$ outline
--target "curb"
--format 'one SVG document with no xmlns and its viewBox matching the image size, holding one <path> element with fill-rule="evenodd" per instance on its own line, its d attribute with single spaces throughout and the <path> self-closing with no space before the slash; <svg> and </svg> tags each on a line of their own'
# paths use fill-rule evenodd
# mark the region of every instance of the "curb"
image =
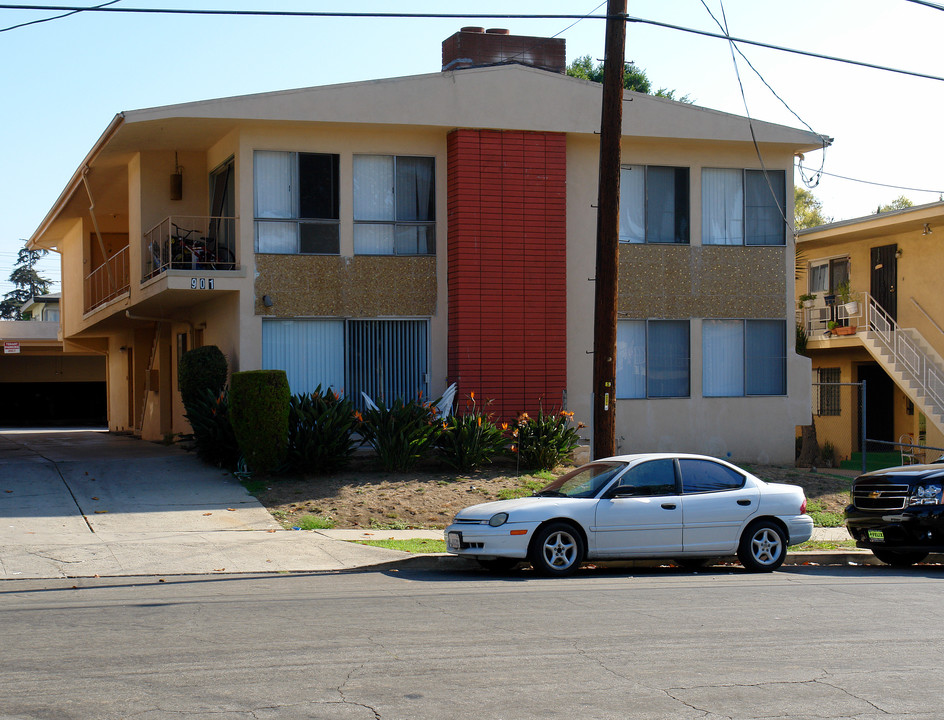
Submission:
<svg viewBox="0 0 944 720">
<path fill-rule="evenodd" d="M 446 553 L 415 554 L 402 559 L 361 567 L 360 571 L 442 571 L 455 572 L 474 571 L 488 573 L 476 561 Z M 868 550 L 822 551 L 788 553 L 783 566 L 860 566 L 864 565 L 885 566 Z M 652 568 L 663 567 L 671 563 L 663 560 L 631 560 L 627 561 L 594 561 L 593 565 L 610 568 Z M 721 567 L 717 565 L 705 568 Z"/>
</svg>

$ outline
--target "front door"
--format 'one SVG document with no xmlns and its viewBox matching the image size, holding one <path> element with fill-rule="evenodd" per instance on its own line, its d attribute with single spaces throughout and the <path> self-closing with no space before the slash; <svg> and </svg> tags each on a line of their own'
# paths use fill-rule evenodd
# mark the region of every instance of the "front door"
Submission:
<svg viewBox="0 0 944 720">
<path fill-rule="evenodd" d="M 887 313 L 891 320 L 897 320 L 897 297 L 896 293 L 897 277 L 897 244 L 876 247 L 871 248 L 871 275 L 870 294 L 878 305 Z"/>
<path fill-rule="evenodd" d="M 682 518 L 681 499 L 678 494 L 674 459 L 658 459 L 636 465 L 623 474 L 615 487 L 597 505 L 594 531 L 591 539 L 593 555 L 600 557 L 679 553 L 682 547 Z"/>
</svg>

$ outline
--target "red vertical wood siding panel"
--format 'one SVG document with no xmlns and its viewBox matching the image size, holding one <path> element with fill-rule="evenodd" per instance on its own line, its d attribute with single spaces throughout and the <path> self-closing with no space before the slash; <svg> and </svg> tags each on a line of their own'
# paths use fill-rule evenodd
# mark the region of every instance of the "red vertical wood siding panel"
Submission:
<svg viewBox="0 0 944 720">
<path fill-rule="evenodd" d="M 477 398 L 493 400 L 490 410 L 499 418 L 510 418 L 521 412 L 554 411 L 560 406 L 566 385 L 566 144 L 564 134 L 462 129 L 451 132 L 447 140 L 449 337 L 448 346 L 448 376 L 459 385 L 460 411 L 465 396 L 474 391 Z"/>
</svg>

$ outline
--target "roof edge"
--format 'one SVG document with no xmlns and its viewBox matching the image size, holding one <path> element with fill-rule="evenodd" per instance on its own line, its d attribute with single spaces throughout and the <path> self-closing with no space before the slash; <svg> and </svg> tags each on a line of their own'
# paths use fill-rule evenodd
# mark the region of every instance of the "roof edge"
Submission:
<svg viewBox="0 0 944 720">
<path fill-rule="evenodd" d="M 55 202 L 26 243 L 26 247 L 31 250 L 36 249 L 40 238 L 55 220 L 67 202 L 71 199 L 81 182 L 85 171 L 101 152 L 124 122 L 125 118 L 125 112 L 120 112 L 114 117 L 80 164 Z"/>
</svg>

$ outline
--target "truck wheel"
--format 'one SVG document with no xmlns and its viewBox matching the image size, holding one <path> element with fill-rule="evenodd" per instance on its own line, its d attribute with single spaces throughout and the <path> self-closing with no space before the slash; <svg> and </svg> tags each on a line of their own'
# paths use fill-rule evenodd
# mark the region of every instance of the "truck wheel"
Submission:
<svg viewBox="0 0 944 720">
<path fill-rule="evenodd" d="M 926 558 L 928 554 L 918 551 L 900 551 L 872 549 L 872 554 L 882 562 L 891 566 L 901 568 L 908 567 L 920 562 Z"/>
</svg>

